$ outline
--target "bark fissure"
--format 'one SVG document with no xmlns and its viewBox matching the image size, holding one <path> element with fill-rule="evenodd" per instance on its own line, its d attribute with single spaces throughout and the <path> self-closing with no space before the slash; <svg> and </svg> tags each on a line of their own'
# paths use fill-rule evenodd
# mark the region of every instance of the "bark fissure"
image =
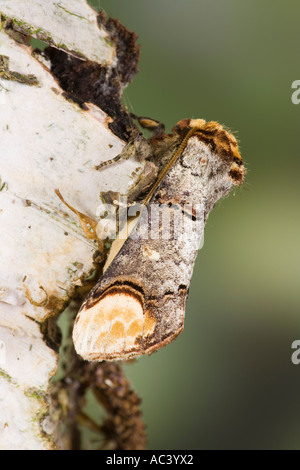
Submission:
<svg viewBox="0 0 300 470">
<path fill-rule="evenodd" d="M 100 441 L 113 448 L 144 447 L 145 441 L 138 397 L 130 389 L 120 366 L 107 370 L 104 364 L 95 369 L 75 355 L 71 337 L 74 315 L 67 313 L 78 307 L 91 284 L 95 283 L 101 269 L 97 260 L 97 244 L 86 238 L 75 215 L 66 210 L 53 191 L 58 187 L 70 203 L 95 218 L 100 192 L 111 189 L 125 193 L 136 167 L 136 162 L 121 162 L 118 169 L 106 170 L 106 177 L 94 169 L 96 165 L 119 154 L 126 140 L 131 139 L 137 131 L 121 102 L 122 91 L 138 70 L 139 48 L 136 35 L 126 30 L 119 22 L 96 14 L 84 1 L 52 0 L 46 3 L 49 12 L 57 8 L 61 14 L 56 25 L 50 14 L 47 26 L 43 14 L 45 3 L 37 0 L 26 1 L 26 12 L 19 0 L 10 3 L 0 0 L 0 11 L 2 22 L 0 49 L 0 103 L 4 125 L 0 129 L 1 147 L 0 172 L 0 381 L 0 447 L 7 449 L 78 449 L 89 444 L 82 439 L 85 434 L 82 418 L 87 401 L 88 390 L 93 390 L 100 397 L 99 410 L 106 403 L 107 416 L 103 424 L 94 425 Z M 37 38 L 49 44 L 44 52 L 31 49 L 31 38 Z M 65 310 L 68 317 L 66 342 L 60 326 L 61 314 Z M 136 416 L 129 428 L 121 427 L 118 416 L 127 421 L 131 412 Z M 78 38 L 82 38 L 82 49 L 75 50 L 73 46 Z M 41 18 L 41 28 L 34 24 L 35 18 Z M 115 384 L 106 389 L 102 381 Z M 95 50 L 94 45 L 97 41 L 103 49 Z M 115 395 L 119 406 L 112 405 Z M 113 180 L 116 185 L 112 188 L 108 182 Z"/>
</svg>

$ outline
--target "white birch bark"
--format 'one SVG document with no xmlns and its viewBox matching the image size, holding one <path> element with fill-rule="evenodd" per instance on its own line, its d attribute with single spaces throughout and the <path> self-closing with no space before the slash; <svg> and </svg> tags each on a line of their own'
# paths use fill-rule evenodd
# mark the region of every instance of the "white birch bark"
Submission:
<svg viewBox="0 0 300 470">
<path fill-rule="evenodd" d="M 0 165 L 0 408 L 0 449 L 54 449 L 52 429 L 47 429 L 45 417 L 49 412 L 48 392 L 50 379 L 57 370 L 58 356 L 46 343 L 40 330 L 40 324 L 60 311 L 70 297 L 75 286 L 94 269 L 92 256 L 98 246 L 86 238 L 75 215 L 64 206 L 53 191 L 58 187 L 65 199 L 79 210 L 95 218 L 101 190 L 127 191 L 136 162 L 126 161 L 100 172 L 93 170 L 95 165 L 118 154 L 125 144 L 108 129 L 109 117 L 94 105 L 85 110 L 63 96 L 62 91 L 46 65 L 33 56 L 31 48 L 17 43 L 2 30 L 0 36 L 0 55 L 9 57 L 9 71 L 17 72 L 25 77 L 24 83 L 7 79 L 8 74 L 2 73 L 0 79 L 0 140 L 1 144 Z M 114 48 L 107 39 L 106 33 L 98 28 L 95 14 L 84 0 L 27 0 L 0 1 L 0 11 L 7 18 L 12 18 L 15 26 L 68 52 L 107 65 L 116 60 Z M 30 73 L 39 83 L 31 86 L 25 81 Z"/>
</svg>

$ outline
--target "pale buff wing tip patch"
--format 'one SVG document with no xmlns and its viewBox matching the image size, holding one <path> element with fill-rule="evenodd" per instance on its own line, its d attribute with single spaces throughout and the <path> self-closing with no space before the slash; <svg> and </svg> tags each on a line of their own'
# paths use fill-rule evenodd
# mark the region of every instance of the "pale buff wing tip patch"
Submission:
<svg viewBox="0 0 300 470">
<path fill-rule="evenodd" d="M 77 316 L 73 332 L 73 339 L 76 351 L 83 359 L 98 361 L 107 360 L 124 359 L 144 354 L 143 340 L 153 334 L 156 320 L 147 313 L 143 311 L 143 306 L 139 300 L 133 295 L 121 291 L 118 293 L 114 292 L 106 295 L 89 308 L 83 307 Z"/>
</svg>

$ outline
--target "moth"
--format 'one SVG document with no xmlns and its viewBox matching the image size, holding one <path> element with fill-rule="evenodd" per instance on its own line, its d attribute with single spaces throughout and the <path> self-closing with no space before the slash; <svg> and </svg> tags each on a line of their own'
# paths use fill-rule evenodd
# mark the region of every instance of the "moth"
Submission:
<svg viewBox="0 0 300 470">
<path fill-rule="evenodd" d="M 142 135 L 128 144 L 116 159 L 127 158 L 145 159 L 144 188 L 134 188 L 129 200 L 141 199 L 143 208 L 137 223 L 118 253 L 106 268 L 101 278 L 85 299 L 76 317 L 73 332 L 73 340 L 76 351 L 84 360 L 99 361 L 125 360 L 154 352 L 175 339 L 183 329 L 186 304 L 194 264 L 207 218 L 217 200 L 228 194 L 232 187 L 240 185 L 244 181 L 245 170 L 235 137 L 217 122 L 207 122 L 202 119 L 183 119 L 173 127 L 171 134 L 166 134 L 162 123 L 148 118 L 138 118 L 140 125 L 153 131 L 153 135 L 147 139 Z M 161 219 L 168 220 L 167 231 Z"/>
</svg>

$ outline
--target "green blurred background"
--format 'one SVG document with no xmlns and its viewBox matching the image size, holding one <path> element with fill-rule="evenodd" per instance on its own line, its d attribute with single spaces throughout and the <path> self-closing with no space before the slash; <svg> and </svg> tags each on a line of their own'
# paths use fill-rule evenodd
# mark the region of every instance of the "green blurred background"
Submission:
<svg viewBox="0 0 300 470">
<path fill-rule="evenodd" d="M 148 431 L 150 449 L 300 449 L 300 367 L 291 363 L 291 343 L 300 337 L 300 220 L 299 216 L 300 188 L 299 128 L 300 107 L 291 103 L 292 82 L 300 78 L 299 30 L 300 2 L 290 0 L 180 0 L 95 0 L 90 3 L 105 10 L 108 15 L 118 18 L 127 28 L 138 33 L 141 49 L 140 71 L 125 91 L 124 103 L 137 115 L 147 115 L 164 122 L 168 130 L 182 118 L 202 118 L 226 124 L 236 134 L 248 171 L 245 184 L 216 206 L 209 218 L 205 233 L 205 243 L 197 258 L 186 313 L 185 329 L 176 341 L 151 356 L 125 366 L 126 374 L 143 400 L 143 412 Z"/>
</svg>

